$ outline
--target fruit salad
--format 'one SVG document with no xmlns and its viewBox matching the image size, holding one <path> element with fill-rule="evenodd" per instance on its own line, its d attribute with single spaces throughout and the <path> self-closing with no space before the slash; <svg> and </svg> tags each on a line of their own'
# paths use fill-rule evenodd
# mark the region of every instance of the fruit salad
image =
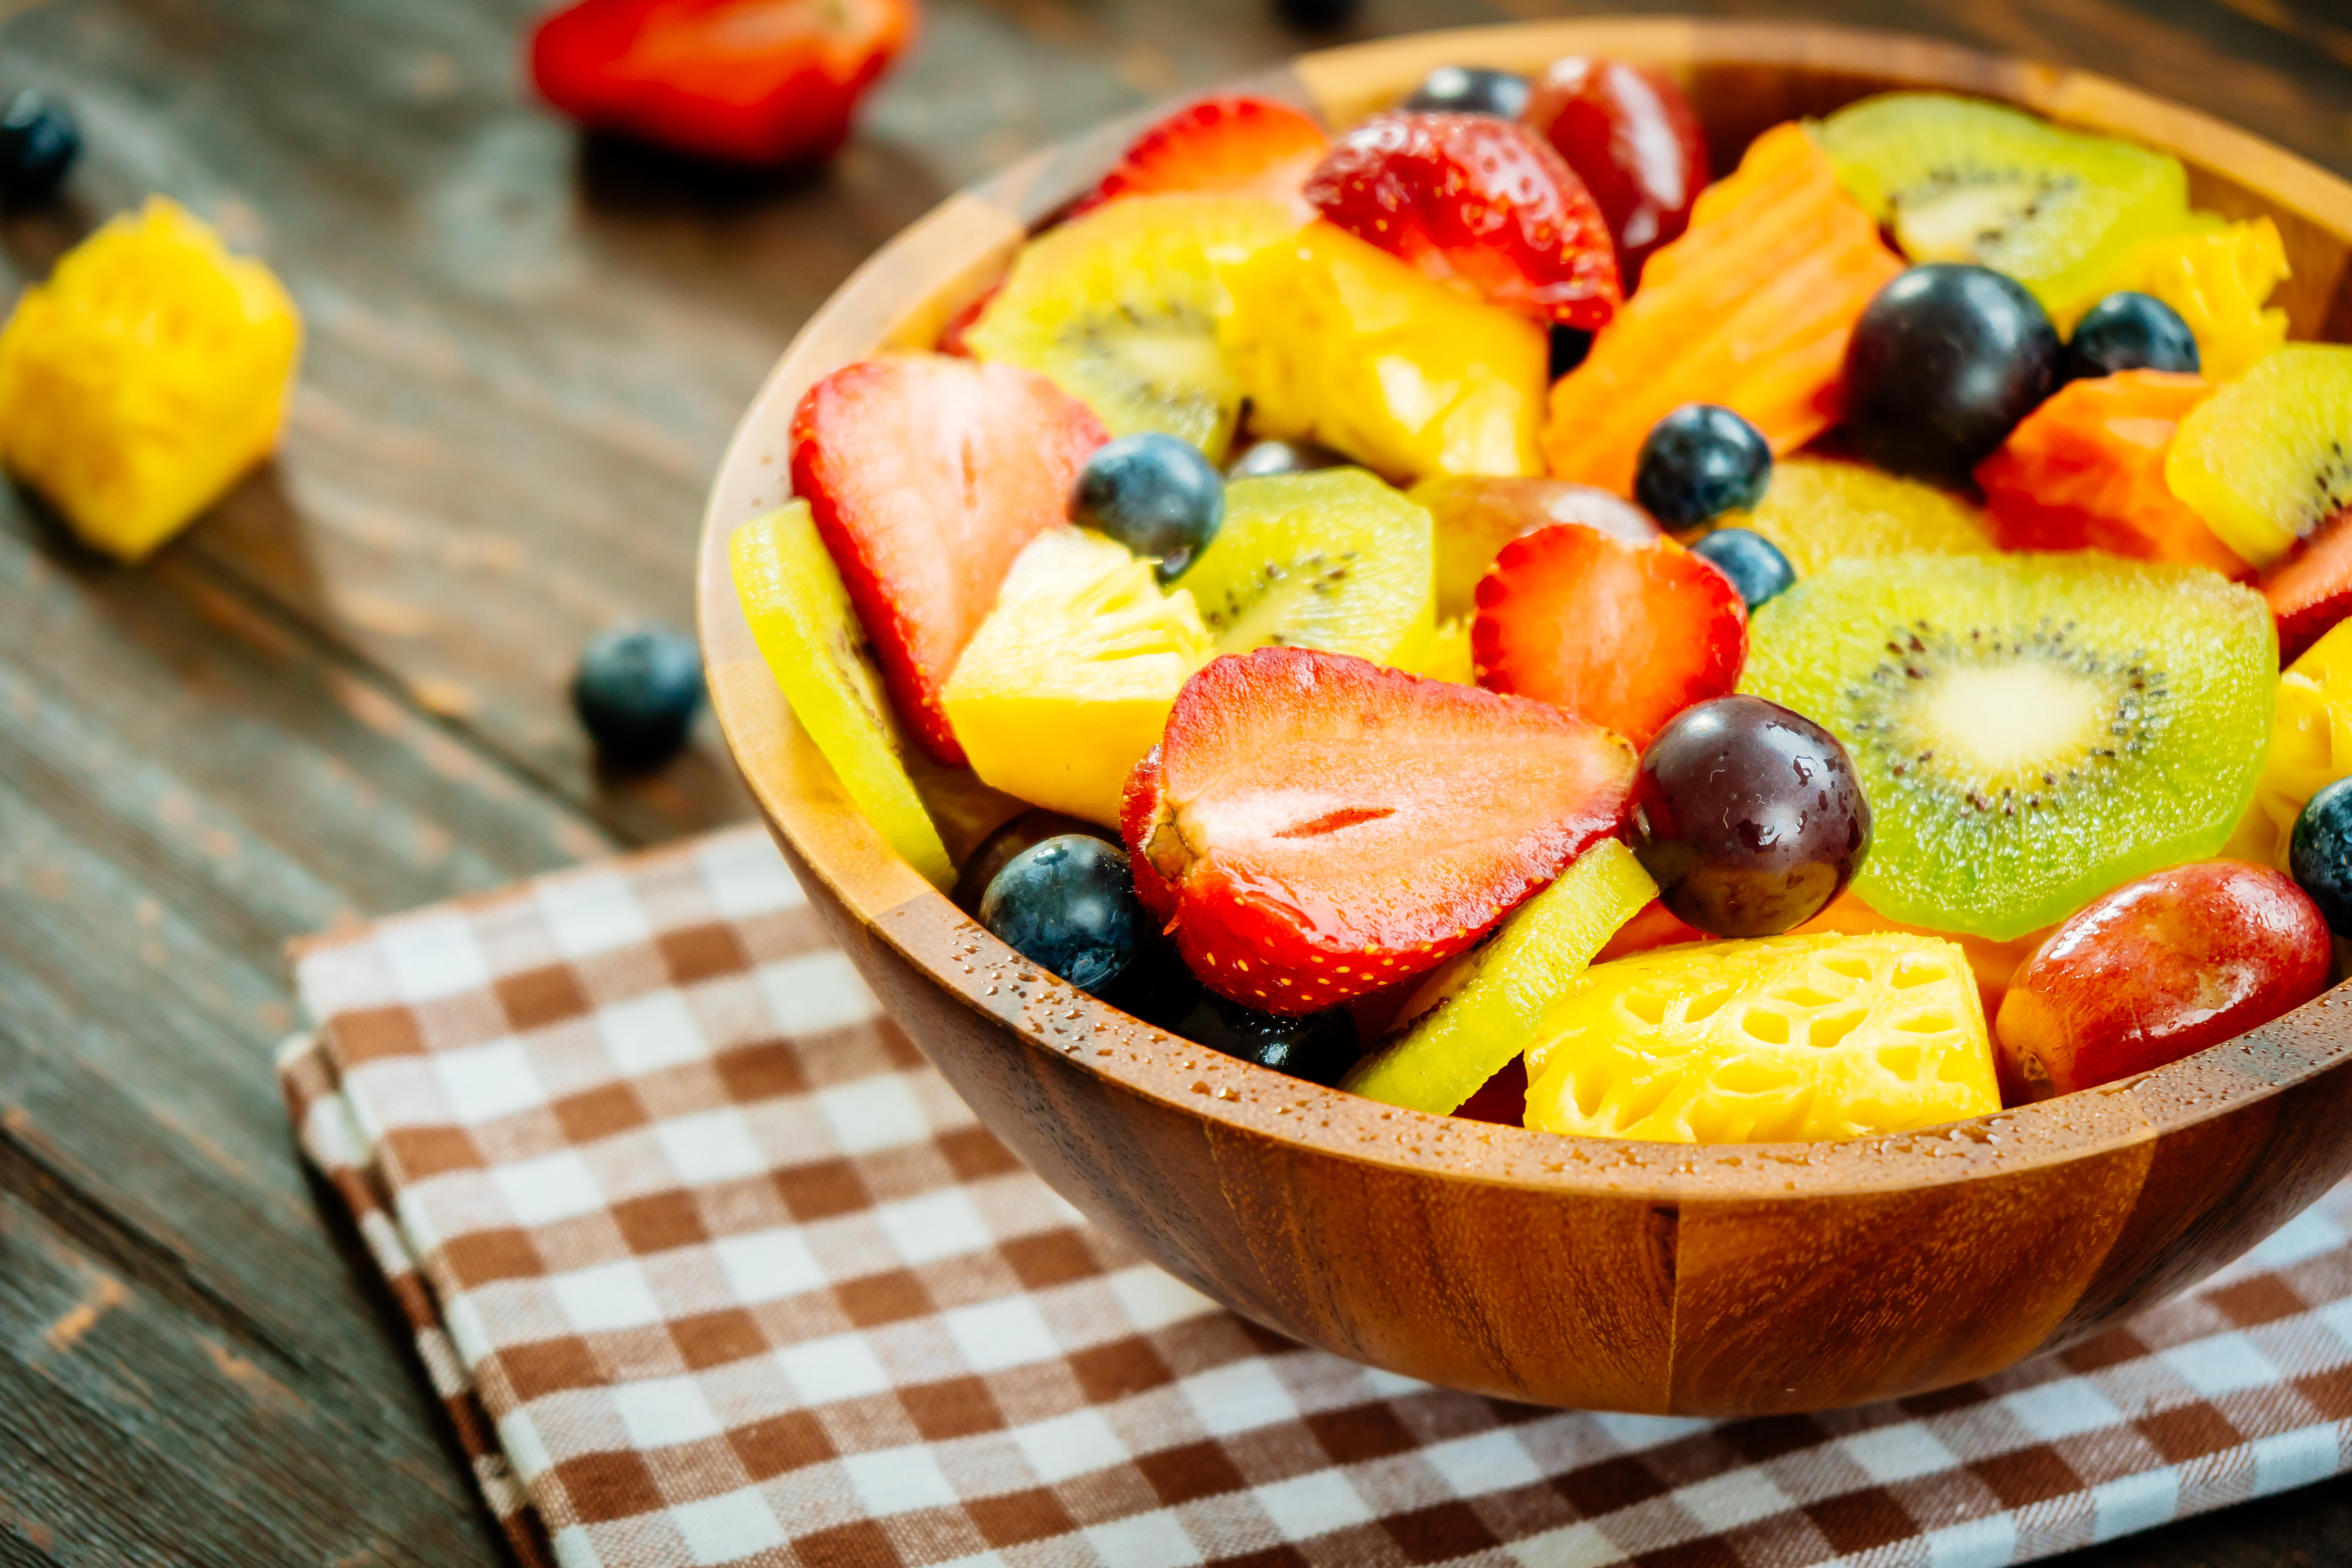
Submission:
<svg viewBox="0 0 2352 1568">
<path fill-rule="evenodd" d="M 1528 79 L 1465 64 L 1352 127 L 1259 97 L 1203 100 L 1155 124 L 922 352 L 849 364 L 809 389 L 790 428 L 794 500 L 731 542 L 744 609 L 798 720 L 887 845 L 1032 963 L 1173 1036 L 1391 1106 L 1513 1120 L 1549 1135 L 1694 1142 L 1794 1142 L 1892 1135 L 2121 1081 L 2267 1024 L 2326 989 L 2352 922 L 2352 346 L 2288 341 L 2280 231 L 2195 211 L 2178 159 L 1980 100 L 1897 92 L 1765 131 L 1722 169 L 1676 80 L 1643 65 L 1576 56 Z"/>
</svg>

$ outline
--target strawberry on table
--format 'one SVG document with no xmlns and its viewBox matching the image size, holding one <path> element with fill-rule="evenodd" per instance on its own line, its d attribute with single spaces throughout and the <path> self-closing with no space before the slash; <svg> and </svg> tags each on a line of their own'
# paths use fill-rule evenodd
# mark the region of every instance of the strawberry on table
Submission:
<svg viewBox="0 0 2352 1568">
<path fill-rule="evenodd" d="M 1739 592 L 1716 566 L 1668 538 L 1635 545 L 1579 523 L 1557 523 L 1523 535 L 1505 546 L 1477 589 L 1471 647 L 1481 686 L 1556 703 L 1643 746 L 1682 709 L 1734 689 L 1747 652 L 1747 616 Z"/>
<path fill-rule="evenodd" d="M 1475 114 L 1382 114 L 1343 135 L 1307 181 L 1306 197 L 1325 218 L 1440 281 L 1457 280 L 1491 302 L 1538 320 L 1591 331 L 1608 322 L 1622 300 L 1613 241 L 1601 209 L 1574 171 L 1551 145 L 1517 123 Z"/>
<path fill-rule="evenodd" d="M 991 608 L 1013 559 L 1038 532 L 1064 523 L 1071 488 L 1088 454 L 1108 438 L 1094 413 L 1039 374 L 1013 366 L 931 354 L 905 354 L 862 362 L 835 372 L 813 385 L 797 408 L 792 426 L 792 477 L 795 493 L 810 502 L 814 520 L 877 655 L 895 708 L 927 752 L 946 766 L 966 763 L 941 707 L 941 691 L 963 647 Z"/>
<path fill-rule="evenodd" d="M 1553 706 L 1406 674 L 1357 658 L 1290 647 L 1215 658 L 1179 693 L 1161 743 L 1129 778 L 1121 820 L 1139 898 L 1173 935 L 1180 953 L 1207 985 L 1232 999 L 1282 1015 L 1313 1013 L 1427 971 L 1464 950 L 1620 822 L 1635 764 L 1620 738 Z"/>
<path fill-rule="evenodd" d="M 1304 180 L 1328 150 L 1328 139 L 1315 119 L 1286 103 L 1251 95 L 1223 95 L 1202 100 L 1172 112 L 1143 132 L 1075 210 L 1082 212 L 1125 195 L 1189 193 L 1264 197 L 1298 203 Z"/>
</svg>

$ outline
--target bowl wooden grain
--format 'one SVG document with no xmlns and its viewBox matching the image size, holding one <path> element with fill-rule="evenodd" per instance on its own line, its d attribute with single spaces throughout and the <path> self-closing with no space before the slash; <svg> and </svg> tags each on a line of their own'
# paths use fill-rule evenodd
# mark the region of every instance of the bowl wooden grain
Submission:
<svg viewBox="0 0 2352 1568">
<path fill-rule="evenodd" d="M 1191 1284 L 1265 1326 L 1347 1356 L 1442 1384 L 1543 1405 L 1720 1416 L 1829 1408 L 1945 1387 L 2079 1341 L 2205 1276 L 2270 1233 L 2352 1168 L 2352 990 L 2332 993 L 2272 1026 L 2129 1083 L 1908 1136 L 1845 1143 L 1694 1147 L 1572 1139 L 1392 1109 L 1224 1058 L 1146 1026 L 1024 964 L 887 850 L 793 720 L 753 645 L 728 575 L 728 532 L 785 499 L 790 411 L 817 376 L 887 345 L 920 345 L 1000 273 L 1026 229 L 1092 181 L 1131 132 L 1129 121 L 1037 155 L 937 208 L 868 260 L 803 330 L 743 419 L 715 483 L 700 546 L 699 612 L 716 712 L 744 777 L 802 885 L 889 1012 L 997 1136 L 1088 1216 Z M 1766 22 L 1586 20 L 1417 36 L 1306 56 L 1253 87 L 1316 106 L 1336 125 L 1394 100 L 1439 62 L 1532 69 L 1573 50 L 1655 63 L 1679 75 L 1706 121 L 1719 170 L 1763 127 L 1889 88 L 1939 88 L 1994 98 L 2179 154 L 2200 205 L 2278 221 L 2294 272 L 2282 294 L 2298 337 L 2352 340 L 2352 187 L 2247 133 L 2113 82 L 1906 37 Z M 959 856 L 991 823 L 987 792 L 946 790 L 942 827 Z"/>
</svg>

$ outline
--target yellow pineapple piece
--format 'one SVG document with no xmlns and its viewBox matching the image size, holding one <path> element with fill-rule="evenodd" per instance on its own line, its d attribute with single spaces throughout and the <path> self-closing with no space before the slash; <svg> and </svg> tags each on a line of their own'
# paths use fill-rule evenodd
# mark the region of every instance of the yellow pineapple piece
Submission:
<svg viewBox="0 0 2352 1568">
<path fill-rule="evenodd" d="M 2221 854 L 2286 870 L 2292 826 L 2311 797 L 2326 785 L 2352 773 L 2352 619 L 2334 626 L 2280 675 L 2269 748 L 2252 803 Z"/>
<path fill-rule="evenodd" d="M 2109 293 L 2128 289 L 2154 296 L 2179 313 L 2199 343 L 2201 374 L 2213 383 L 2235 379 L 2287 340 L 2288 320 L 2284 310 L 2263 307 L 2275 288 L 2291 275 L 2282 237 L 2270 216 L 2231 225 L 2201 213 L 2192 227 L 2144 241 L 2084 295 L 2057 315 L 2062 331 L 2070 332 L 2083 313 Z"/>
<path fill-rule="evenodd" d="M 1541 326 L 1423 276 L 1415 268 L 1319 219 L 1226 274 L 1233 306 L 1218 331 L 1226 363 L 1252 406 L 1252 427 L 1264 437 L 1319 441 L 1399 482 L 1442 474 L 1526 475 L 1541 471 L 1534 438 L 1547 385 L 1549 346 Z"/>
<path fill-rule="evenodd" d="M 1939 554 L 1992 554 L 1998 550 L 1983 517 L 1973 506 L 1940 489 L 1856 464 L 1799 455 L 1775 463 L 1764 499 L 1752 512 L 1725 514 L 1718 525 L 1748 527 L 1779 546 L 1800 577 L 1811 576 L 1839 558 L 1914 552 Z"/>
<path fill-rule="evenodd" d="M 1135 763 L 1159 741 L 1178 690 L 1213 655 L 1211 640 L 1188 591 L 1161 594 L 1150 565 L 1104 536 L 1076 529 L 1055 529 L 1033 541 L 1015 561 L 993 608 L 965 648 L 943 693 L 944 711 L 976 774 L 988 784 L 1036 805 L 1115 827 L 1125 783 Z"/>
<path fill-rule="evenodd" d="M 831 765 L 851 800 L 898 853 L 921 875 L 944 891 L 956 877 L 942 840 L 907 772 L 880 676 L 865 649 L 865 636 L 834 562 L 816 532 L 806 500 L 793 500 L 776 512 L 739 527 L 730 538 L 730 568 L 739 598 L 761 652 L 802 726 Z"/>
<path fill-rule="evenodd" d="M 60 259 L 48 281 L 26 289 L 0 338 L 0 468 L 45 496 L 85 542 L 127 562 L 141 561 L 207 507 L 275 446 L 298 357 L 301 328 L 295 304 L 264 264 L 231 256 L 214 229 L 166 198 L 152 197 L 141 212 L 114 217 Z"/>
<path fill-rule="evenodd" d="M 1417 626 L 1396 653 L 1395 667 L 1426 678 L 1467 685 L 1476 684 L 1470 642 L 1470 626 L 1467 617 L 1453 617 Z"/>
<path fill-rule="evenodd" d="M 1967 957 L 1956 944 L 1930 936 L 1887 932 L 1777 937 L 1667 948 L 1591 967 L 1545 1015 L 1528 1060 L 1527 1126 L 1561 1133 L 1680 1142 L 1793 1142 L 1885 1135 L 1992 1112 L 2000 1105 L 1985 1019 Z"/>
</svg>

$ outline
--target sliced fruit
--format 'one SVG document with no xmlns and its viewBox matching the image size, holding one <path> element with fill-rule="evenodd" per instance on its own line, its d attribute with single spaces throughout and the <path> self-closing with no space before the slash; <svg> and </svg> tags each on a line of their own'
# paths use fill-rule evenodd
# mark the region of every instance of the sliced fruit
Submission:
<svg viewBox="0 0 2352 1568">
<path fill-rule="evenodd" d="M 1874 97 L 1837 111 L 1812 130 L 1850 189 L 1915 262 L 1968 262 L 1992 268 L 2023 283 L 2049 310 L 2072 303 L 2145 240 L 2180 228 L 2188 214 L 2186 174 L 2179 160 L 2133 144 L 2067 131 L 2006 106 L 1942 94 L 1896 93 Z"/>
<path fill-rule="evenodd" d="M 1549 140 L 1582 178 L 1602 210 L 1617 245 L 1622 283 L 1630 292 L 1649 253 L 1684 231 L 1694 202 L 1709 182 L 1709 159 L 1701 121 L 1680 87 L 1663 69 L 1600 58 L 1572 55 L 1554 60 L 1535 83 L 1523 119 Z"/>
<path fill-rule="evenodd" d="M 1549 142 L 1515 121 L 1469 113 L 1392 113 L 1374 116 L 1344 134 L 1307 180 L 1306 198 L 1328 221 L 1404 261 L 1433 281 L 1458 283 L 1488 302 L 1538 321 L 1591 331 L 1606 322 L 1622 299 L 1614 248 L 1606 217 L 1579 175 Z"/>
<path fill-rule="evenodd" d="M 2259 772 L 2270 721 L 2276 656 L 2267 613 L 2258 595 L 2199 568 L 2084 554 L 1979 558 L 1910 556 L 1843 562 L 1803 582 L 1756 612 L 1743 689 L 1810 715 L 1848 747 L 1873 813 L 1873 846 L 1853 890 L 1882 916 L 1906 924 L 2011 941 L 2150 868 L 2210 855 L 2242 816 Z"/>
<path fill-rule="evenodd" d="M 2256 567 L 2269 566 L 2352 504 L 2352 346 L 2294 343 L 2271 354 L 2184 418 L 2167 456 L 2165 476 L 2173 494 L 2197 512 L 2225 545 Z"/>
<path fill-rule="evenodd" d="M 2290 837 L 2295 820 L 2310 799 L 2326 785 L 2352 773 L 2352 622 L 2340 622 L 2296 657 L 2279 678 L 2268 750 L 2252 804 L 2224 849 L 2225 855 L 2285 869 Z"/>
<path fill-rule="evenodd" d="M 1966 961 L 1954 944 L 1930 937 L 1891 934 L 1773 937 L 1668 950 L 1591 967 L 1546 1016 L 1541 1041 L 1528 1052 L 1528 1127 L 1586 1136 L 1685 1142 L 1791 1142 L 1885 1136 L 2000 1110 L 1987 1027 Z"/>
<path fill-rule="evenodd" d="M 1220 460 L 1243 395 L 1217 347 L 1217 323 L 1230 307 L 1224 277 L 1228 269 L 1294 232 L 1300 221 L 1287 205 L 1256 197 L 1168 195 L 1127 198 L 1046 232 L 1023 247 L 998 294 L 962 338 L 975 356 L 1039 371 L 1093 408 L 1114 437 L 1155 431 L 1181 437 Z"/>
<path fill-rule="evenodd" d="M 1071 487 L 1087 455 L 1107 437 L 1088 408 L 1030 371 L 934 354 L 906 354 L 857 363 L 817 381 L 799 404 L 792 426 L 793 489 L 805 500 L 877 655 L 898 711 L 926 752 L 946 766 L 962 766 L 965 760 L 940 702 L 940 690 L 973 631 L 989 611 L 1012 561 L 1037 532 L 1063 524 Z"/>
<path fill-rule="evenodd" d="M 1636 546 L 1579 524 L 1561 522 L 1515 539 L 1504 547 L 1477 591 L 1478 611 L 1471 630 L 1474 664 L 1481 686 L 1558 704 L 1643 746 L 1683 708 L 1732 690 L 1746 651 L 1747 615 L 1738 591 L 1719 570 L 1668 538 Z"/>
<path fill-rule="evenodd" d="M 1519 535 L 1555 522 L 1579 522 L 1632 543 L 1644 543 L 1662 536 L 1660 525 L 1637 505 L 1596 487 L 1539 478 L 1473 477 L 1435 477 L 1413 485 L 1408 496 L 1431 512 L 1435 539 L 1437 614 L 1442 617 L 1467 617 L 1475 614 L 1476 587 L 1504 544 Z"/>
<path fill-rule="evenodd" d="M 1392 660 L 1396 668 L 1432 679 L 1475 685 L 1475 668 L 1471 647 L 1469 621 L 1460 616 L 1433 623 L 1425 639 L 1409 638 Z"/>
<path fill-rule="evenodd" d="M 1268 644 L 1317 648 L 1390 664 L 1423 647 L 1432 634 L 1433 542 L 1428 513 L 1361 468 L 1335 469 L 1234 480 L 1227 487 L 1225 519 L 1216 536 L 1175 583 L 1191 593 L 1219 653 L 1242 653 Z"/>
<path fill-rule="evenodd" d="M 1844 191 L 1829 159 L 1792 123 L 1768 132 L 1749 148 L 1738 169 L 1700 195 L 1686 233 L 1648 258 L 1641 286 L 1597 335 L 1584 362 L 1554 384 L 1541 444 L 1552 475 L 1631 495 L 1640 446 L 1659 419 L 1685 403 L 1706 402 L 1730 407 L 1763 433 L 1777 454 L 1791 451 L 1835 423 L 1839 414 L 1838 384 L 1852 327 L 1874 293 L 1903 268 L 1880 241 L 1877 226 Z"/>
<path fill-rule="evenodd" d="M 1779 547 L 1801 579 L 1814 574 L 1840 559 L 1911 552 L 1936 554 L 1990 554 L 1997 549 L 1983 514 L 1964 501 L 1942 490 L 1854 463 L 1797 455 L 1776 461 L 1764 500 L 1751 513 L 1729 513 L 1718 521 L 1723 527 L 1748 527 Z"/>
<path fill-rule="evenodd" d="M 1685 923 L 1665 908 L 1662 901 L 1653 901 L 1633 916 L 1610 939 L 1593 961 L 1598 963 L 1666 946 L 1715 940 L 1709 934 Z"/>
<path fill-rule="evenodd" d="M 2310 537 L 2262 577 L 2261 588 L 2277 623 L 2282 659 L 2293 660 L 2348 616 L 2352 616 L 2352 510 L 2347 510 Z"/>
<path fill-rule="evenodd" d="M 742 525 L 729 538 L 732 578 L 756 642 L 798 721 L 830 764 L 851 801 L 896 851 L 925 879 L 945 890 L 956 876 L 943 844 L 905 768 L 880 678 L 866 652 L 864 634 L 839 573 L 817 534 L 807 501 L 795 500 L 767 517 Z"/>
<path fill-rule="evenodd" d="M 1619 822 L 1634 758 L 1618 738 L 1549 705 L 1422 679 L 1346 657 L 1290 647 L 1214 659 L 1180 694 L 1160 747 L 1140 763 L 1129 783 L 1122 824 L 1142 901 L 1171 931 L 1185 962 L 1214 991 L 1284 1015 L 1314 1012 L 1430 970 L 1463 950 Z"/>
<path fill-rule="evenodd" d="M 1595 844 L 1507 919 L 1491 941 L 1451 961 L 1446 973 L 1431 978 L 1446 982 L 1440 999 L 1356 1066 L 1339 1086 L 1373 1100 L 1444 1114 L 1456 1110 L 1528 1044 L 1546 1008 L 1575 981 L 1614 931 L 1656 895 L 1654 887 L 1624 843 L 1611 837 Z"/>
<path fill-rule="evenodd" d="M 1300 192 L 1307 177 L 1328 148 L 1329 141 L 1315 119 L 1289 105 L 1253 95 L 1221 95 L 1193 102 L 1160 120 L 1141 132 L 1076 209 L 1080 214 L 1118 197 L 1183 193 L 1255 197 L 1303 206 Z"/>
<path fill-rule="evenodd" d="M 2103 298 L 2120 290 L 2139 291 L 2161 300 L 2182 317 L 2199 345 L 2201 373 L 2217 383 L 2235 379 L 2286 341 L 2289 322 L 2284 310 L 2264 306 L 2277 286 L 2291 275 L 2282 236 L 2270 216 L 2229 225 L 2210 215 L 2192 215 L 2189 227 L 2144 241 L 2095 284 L 2079 302 L 2054 313 L 2069 331 L 2078 317 Z"/>
<path fill-rule="evenodd" d="M 1227 275 L 1234 305 L 1219 336 L 1234 380 L 1251 400 L 1253 426 L 1261 436 L 1318 441 L 1400 482 L 1436 474 L 1525 474 L 1536 471 L 1535 428 L 1548 374 L 1549 343 L 1542 326 L 1426 279 L 1407 264 L 1327 222 L 1318 221 Z"/>
<path fill-rule="evenodd" d="M 992 612 L 968 643 L 942 694 L 943 708 L 972 769 L 983 782 L 1036 805 L 1116 826 L 1126 779 L 1138 760 L 1156 743 L 1179 689 L 1212 655 L 1210 640 L 1188 593 L 1160 594 L 1150 565 L 1100 534 L 1071 528 L 1050 531 L 1031 542 L 1013 565 Z"/>
<path fill-rule="evenodd" d="M 2066 384 L 2017 426 L 2001 447 L 1975 469 L 1996 537 L 2003 549 L 2056 551 L 2092 549 L 2127 558 L 2200 565 L 2237 579 L 2252 575 L 2251 567 L 2220 542 L 2197 514 L 2174 498 L 2164 479 L 2165 457 L 2179 421 L 2213 392 L 2200 376 L 2139 369 Z"/>
<path fill-rule="evenodd" d="M 1872 910 L 1849 889 L 1842 893 L 1814 918 L 1796 929 L 1795 934 L 1895 932 L 1946 939 L 1958 946 L 1968 960 L 1987 1019 L 1996 1017 L 2013 974 L 2054 927 L 2042 927 L 2001 942 L 1967 932 L 1939 932 L 1887 920 Z"/>
</svg>

